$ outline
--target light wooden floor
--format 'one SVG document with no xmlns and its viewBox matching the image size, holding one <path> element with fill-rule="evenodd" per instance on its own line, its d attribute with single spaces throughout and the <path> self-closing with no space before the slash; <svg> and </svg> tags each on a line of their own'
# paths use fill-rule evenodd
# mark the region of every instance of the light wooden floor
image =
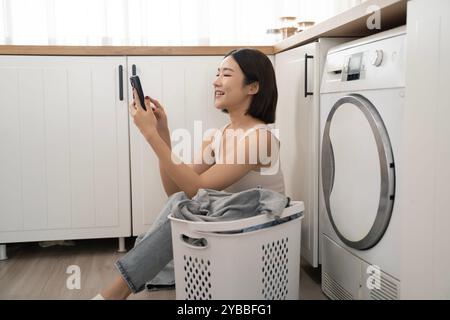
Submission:
<svg viewBox="0 0 450 320">
<path fill-rule="evenodd" d="M 7 245 L 8 260 L 0 262 L 0 299 L 89 299 L 96 295 L 101 289 L 118 275 L 113 264 L 124 253 L 117 253 L 117 239 L 103 239 L 99 240 L 81 240 L 75 241 L 76 245 L 72 247 L 60 246 L 41 248 L 36 242 L 32 243 L 11 244 Z M 302 299 L 326 299 L 320 288 L 320 271 L 302 263 L 301 278 L 301 293 Z M 70 265 L 78 265 L 81 270 L 81 289 L 68 290 L 65 283 L 70 275 L 65 272 Z M 145 290 L 137 295 L 133 295 L 128 299 L 175 299 L 175 290 L 166 290 L 150 292 Z M 134 238 L 128 238 L 127 243 L 127 248 L 131 248 L 134 242 Z"/>
</svg>

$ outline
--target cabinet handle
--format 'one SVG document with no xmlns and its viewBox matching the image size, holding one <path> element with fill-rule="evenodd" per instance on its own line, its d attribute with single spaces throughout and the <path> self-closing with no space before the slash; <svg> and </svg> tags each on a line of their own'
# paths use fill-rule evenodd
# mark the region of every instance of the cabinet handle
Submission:
<svg viewBox="0 0 450 320">
<path fill-rule="evenodd" d="M 134 63 L 132 66 L 132 75 L 136 75 L 136 66 Z"/>
<path fill-rule="evenodd" d="M 120 101 L 122 101 L 124 100 L 123 93 L 123 66 L 121 65 L 119 65 L 119 97 Z"/>
<path fill-rule="evenodd" d="M 305 54 L 305 60 L 304 58 L 305 64 L 304 81 L 304 95 L 305 99 L 308 95 L 313 95 L 313 92 L 308 92 L 307 87 L 307 82 L 308 78 L 307 71 L 308 59 L 312 59 L 315 57 L 311 55 L 308 55 L 306 52 Z"/>
</svg>

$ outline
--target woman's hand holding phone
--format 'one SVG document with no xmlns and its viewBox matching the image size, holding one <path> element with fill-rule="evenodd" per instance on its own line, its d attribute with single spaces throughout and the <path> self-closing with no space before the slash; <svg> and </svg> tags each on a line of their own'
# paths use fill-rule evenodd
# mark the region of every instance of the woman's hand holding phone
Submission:
<svg viewBox="0 0 450 320">
<path fill-rule="evenodd" d="M 130 115 L 133 117 L 133 121 L 140 131 L 144 136 L 144 137 L 149 138 L 157 133 L 157 120 L 154 114 L 154 112 L 148 109 L 144 110 L 140 102 L 137 94 L 136 89 L 133 88 L 133 100 L 129 107 L 130 111 Z"/>
</svg>

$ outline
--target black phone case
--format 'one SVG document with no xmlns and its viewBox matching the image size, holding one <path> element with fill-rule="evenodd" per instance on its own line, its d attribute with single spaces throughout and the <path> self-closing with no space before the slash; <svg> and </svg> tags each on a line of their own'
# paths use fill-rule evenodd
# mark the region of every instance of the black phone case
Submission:
<svg viewBox="0 0 450 320">
<path fill-rule="evenodd" d="M 140 103 L 143 109 L 146 110 L 144 95 L 139 77 L 140 76 L 135 75 L 130 77 L 131 86 L 136 89 Z"/>
</svg>

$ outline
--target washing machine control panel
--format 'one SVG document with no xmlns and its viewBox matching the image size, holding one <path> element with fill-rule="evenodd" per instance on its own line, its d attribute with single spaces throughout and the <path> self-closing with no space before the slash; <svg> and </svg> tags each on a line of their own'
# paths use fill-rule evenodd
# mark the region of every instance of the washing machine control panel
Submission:
<svg viewBox="0 0 450 320">
<path fill-rule="evenodd" d="M 405 63 L 406 41 L 406 34 L 402 33 L 391 37 L 377 41 L 369 42 L 363 42 L 358 45 L 357 41 L 346 44 L 338 46 L 328 52 L 323 74 L 320 93 L 332 92 L 339 92 L 345 89 L 349 91 L 364 90 L 375 87 L 380 88 L 405 87 Z"/>
<path fill-rule="evenodd" d="M 371 68 L 376 68 L 381 66 L 383 61 L 383 50 L 379 49 L 367 50 L 355 53 L 345 56 L 344 63 L 341 74 L 342 74 L 341 81 L 348 81 L 359 80 L 364 79 L 366 75 L 366 71 Z"/>
<path fill-rule="evenodd" d="M 363 52 L 359 52 L 348 56 L 346 58 L 345 64 L 342 71 L 342 81 L 350 81 L 362 79 L 364 76 Z"/>
</svg>

